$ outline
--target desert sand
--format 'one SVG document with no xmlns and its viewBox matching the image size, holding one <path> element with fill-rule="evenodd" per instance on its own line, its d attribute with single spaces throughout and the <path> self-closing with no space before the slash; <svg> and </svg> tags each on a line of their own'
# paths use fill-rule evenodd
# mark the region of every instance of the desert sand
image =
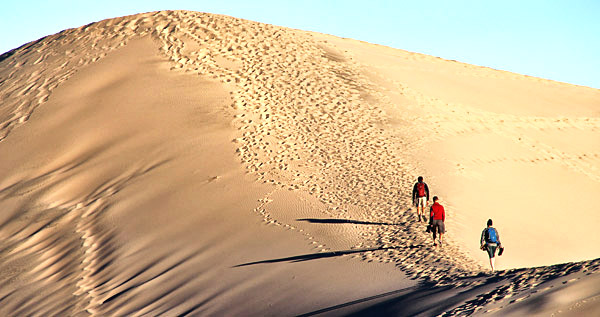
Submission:
<svg viewBox="0 0 600 317">
<path fill-rule="evenodd" d="M 600 215 L 593 204 L 600 193 L 600 90 L 516 74 L 334 36 L 264 24 L 220 15 L 183 11 L 160 11 L 106 20 L 51 35 L 0 55 L 0 316 L 134 316 L 443 315 L 552 315 L 578 316 L 600 314 Z M 445 244 L 435 247 L 411 204 L 411 189 L 418 176 L 424 176 L 433 194 L 439 196 L 447 214 Z M 489 271 L 486 254 L 479 250 L 479 239 L 487 218 L 492 218 L 507 251 L 496 260 L 497 272 Z"/>
</svg>

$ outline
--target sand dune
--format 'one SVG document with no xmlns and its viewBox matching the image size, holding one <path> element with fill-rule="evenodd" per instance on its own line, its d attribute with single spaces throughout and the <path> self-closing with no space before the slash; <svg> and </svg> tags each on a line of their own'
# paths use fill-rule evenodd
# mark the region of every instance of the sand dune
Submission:
<svg viewBox="0 0 600 317">
<path fill-rule="evenodd" d="M 504 315 L 591 314 L 600 312 L 598 217 L 592 201 L 600 192 L 600 91 L 442 59 L 357 41 L 211 14 L 181 11 L 162 11 L 101 21 L 44 38 L 0 55 L 0 159 L 0 315 L 74 316 L 298 315 L 463 315 L 497 313 Z M 422 174 L 448 211 L 446 244 L 436 248 L 416 218 L 410 202 L 412 183 Z M 479 236 L 487 219 L 493 217 L 507 251 L 497 262 L 499 271 L 490 275 L 485 254 L 478 249 Z"/>
</svg>

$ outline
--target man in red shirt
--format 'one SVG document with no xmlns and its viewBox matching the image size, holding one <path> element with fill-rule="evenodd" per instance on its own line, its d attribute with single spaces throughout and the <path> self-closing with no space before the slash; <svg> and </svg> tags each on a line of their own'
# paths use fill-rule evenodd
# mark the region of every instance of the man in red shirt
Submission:
<svg viewBox="0 0 600 317">
<path fill-rule="evenodd" d="M 445 232 L 445 227 L 444 223 L 445 219 L 445 211 L 443 206 L 437 202 L 439 197 L 435 196 L 433 198 L 433 204 L 430 209 L 430 222 L 432 225 L 432 229 L 434 244 L 434 246 L 437 246 L 436 239 L 436 234 L 439 234 L 439 243 L 441 247 L 443 239 L 443 235 Z"/>
</svg>

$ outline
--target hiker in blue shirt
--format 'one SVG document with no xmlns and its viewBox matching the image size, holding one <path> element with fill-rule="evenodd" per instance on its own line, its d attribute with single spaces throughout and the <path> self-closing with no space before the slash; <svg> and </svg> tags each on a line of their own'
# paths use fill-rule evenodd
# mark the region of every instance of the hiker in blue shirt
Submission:
<svg viewBox="0 0 600 317">
<path fill-rule="evenodd" d="M 499 249 L 498 255 L 502 255 L 503 248 L 501 244 L 498 231 L 492 227 L 493 223 L 492 219 L 487 220 L 487 227 L 483 231 L 481 237 L 481 249 L 488 252 L 492 273 L 495 269 L 495 255 L 497 250 Z"/>
</svg>

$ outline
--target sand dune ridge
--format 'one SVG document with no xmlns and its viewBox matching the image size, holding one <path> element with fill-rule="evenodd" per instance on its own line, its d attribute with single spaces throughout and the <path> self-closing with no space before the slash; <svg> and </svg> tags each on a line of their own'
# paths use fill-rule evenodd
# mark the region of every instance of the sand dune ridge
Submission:
<svg viewBox="0 0 600 317">
<path fill-rule="evenodd" d="M 259 314 L 278 312 L 297 314 L 327 302 L 328 296 L 302 297 L 303 289 L 256 289 L 257 285 L 271 285 L 289 274 L 283 268 L 261 271 L 259 266 L 331 258 L 360 258 L 364 263 L 394 266 L 412 280 L 398 288 L 412 292 L 366 307 L 364 313 L 393 311 L 402 314 L 465 315 L 499 311 L 520 314 L 540 299 L 555 304 L 554 293 L 596 279 L 600 266 L 594 250 L 573 244 L 566 262 L 562 256 L 543 260 L 554 265 L 528 268 L 534 256 L 522 256 L 539 237 L 523 233 L 538 213 L 532 206 L 539 196 L 526 196 L 521 210 L 506 212 L 515 196 L 505 171 L 533 179 L 532 186 L 543 186 L 545 181 L 526 172 L 566 175 L 586 184 L 585 195 L 597 192 L 600 174 L 598 91 L 339 38 L 218 15 L 184 11 L 160 11 L 101 21 L 40 39 L 0 56 L 0 138 L 7 158 L 0 182 L 0 197 L 5 210 L 0 226 L 2 273 L 0 297 L 4 311 L 19 314 L 50 315 L 148 315 L 240 314 L 246 308 L 228 305 L 229 300 L 241 301 L 247 292 L 265 293 L 245 304 Z M 443 248 L 435 248 L 410 206 L 410 190 L 416 176 L 424 174 L 448 210 L 448 233 Z M 472 250 L 477 248 L 477 231 L 487 217 L 499 218 L 512 260 L 492 277 Z M 150 98 L 128 98 L 127 86 L 143 91 L 145 85 L 155 90 L 163 88 L 160 82 L 137 83 L 128 71 L 155 77 L 167 61 L 167 91 L 183 92 L 156 107 Z M 269 237 L 292 237 L 289 244 L 309 246 L 313 254 L 278 255 L 275 240 L 259 241 L 258 231 Z M 437 291 L 448 299 L 442 306 L 434 300 L 423 305 L 423 311 L 398 310 L 410 296 L 421 296 Z M 66 139 L 73 134 L 60 130 L 60 123 L 75 125 L 72 144 L 45 145 L 40 136 L 55 130 Z M 14 149 L 50 155 L 21 164 Z M 497 208 L 478 212 L 489 198 L 508 197 Z M 471 182 L 485 191 L 478 198 L 465 192 L 460 185 Z M 554 219 L 544 226 L 561 225 L 562 213 L 551 205 Z M 576 238 L 596 242 L 589 229 L 590 221 Z M 56 114 L 42 109 L 47 105 L 70 105 L 74 110 L 59 108 Z M 577 305 L 597 291 L 586 284 Z M 234 152 L 243 173 L 226 158 Z M 198 99 L 185 99 L 188 91 L 198 92 Z M 267 298 L 277 309 L 256 303 Z M 543 187 L 537 193 L 553 193 L 554 187 Z M 68 81 L 78 74 L 81 87 Z M 54 154 L 53 149 L 69 148 L 67 153 Z M 52 101 L 60 87 L 63 99 Z M 551 242 L 534 251 L 545 253 Z M 564 203 L 554 197 L 547 200 L 556 205 Z M 530 95 L 520 92 L 521 86 L 534 92 Z M 108 73 L 94 79 L 92 71 Z M 126 215 L 134 210 L 141 220 Z M 548 238 L 558 241 L 561 231 Z M 109 97 L 121 94 L 117 103 Z"/>
</svg>

